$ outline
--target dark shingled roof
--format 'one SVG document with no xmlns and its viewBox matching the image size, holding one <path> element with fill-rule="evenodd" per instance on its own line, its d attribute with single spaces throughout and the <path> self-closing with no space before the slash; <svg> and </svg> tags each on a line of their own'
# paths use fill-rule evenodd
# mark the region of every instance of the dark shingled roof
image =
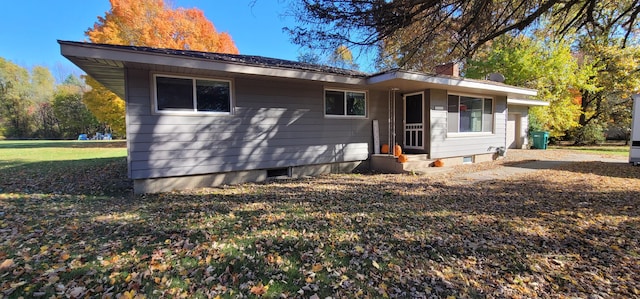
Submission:
<svg viewBox="0 0 640 299">
<path fill-rule="evenodd" d="M 64 41 L 58 40 L 59 43 L 73 44 L 78 45 L 97 46 L 105 48 L 109 48 L 159 54 L 188 57 L 216 61 L 228 62 L 247 65 L 276 68 L 282 68 L 299 70 L 321 72 L 356 77 L 367 77 L 368 74 L 354 70 L 345 69 L 323 65 L 319 65 L 267 57 L 251 55 L 244 55 L 208 52 L 151 47 L 105 44 L 80 42 Z"/>
</svg>

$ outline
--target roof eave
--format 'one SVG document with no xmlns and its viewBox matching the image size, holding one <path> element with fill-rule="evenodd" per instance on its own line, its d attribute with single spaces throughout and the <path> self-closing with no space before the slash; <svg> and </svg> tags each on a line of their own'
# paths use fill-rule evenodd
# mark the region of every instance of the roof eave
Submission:
<svg viewBox="0 0 640 299">
<path fill-rule="evenodd" d="M 509 105 L 530 106 L 548 106 L 551 104 L 548 102 L 539 100 L 525 99 L 507 98 L 507 104 Z"/>
<path fill-rule="evenodd" d="M 81 44 L 70 42 L 59 41 L 62 55 L 73 61 L 73 57 L 107 60 L 120 61 L 124 63 L 135 63 L 170 66 L 185 68 L 201 69 L 247 75 L 254 75 L 307 80 L 325 82 L 349 84 L 365 84 L 367 78 L 361 77 L 340 75 L 322 72 L 275 67 L 268 67 L 249 65 L 225 61 L 214 61 L 206 59 L 190 57 L 181 57 L 169 54 L 138 52 L 134 50 L 102 47 L 98 45 L 86 44 Z"/>
<path fill-rule="evenodd" d="M 523 96 L 525 97 L 537 95 L 537 91 L 532 89 L 524 88 L 503 84 L 495 84 L 491 82 L 486 82 L 462 78 L 424 74 L 398 70 L 397 70 L 387 72 L 374 75 L 367 79 L 367 84 L 373 85 L 396 79 L 426 83 L 441 86 L 452 86 L 471 89 L 504 93 L 510 96 Z"/>
</svg>

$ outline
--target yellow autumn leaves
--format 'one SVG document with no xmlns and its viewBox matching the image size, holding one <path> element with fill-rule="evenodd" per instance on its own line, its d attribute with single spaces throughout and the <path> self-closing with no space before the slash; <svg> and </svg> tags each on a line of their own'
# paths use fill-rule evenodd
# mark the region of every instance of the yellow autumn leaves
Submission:
<svg viewBox="0 0 640 299">
<path fill-rule="evenodd" d="M 100 16 L 92 28 L 88 29 L 85 34 L 91 42 L 121 45 L 130 45 L 177 49 L 238 54 L 238 50 L 230 35 L 224 32 L 217 32 L 212 22 L 207 19 L 202 11 L 196 8 L 187 9 L 183 8 L 171 8 L 162 0 L 147 1 L 129 0 L 110 0 L 111 9 L 104 17 Z M 85 75 L 85 81 L 91 88 L 83 97 L 83 101 L 89 109 L 100 121 L 108 124 L 112 130 L 120 136 L 124 136 L 125 130 L 125 102 L 118 96 L 90 77 Z"/>
</svg>

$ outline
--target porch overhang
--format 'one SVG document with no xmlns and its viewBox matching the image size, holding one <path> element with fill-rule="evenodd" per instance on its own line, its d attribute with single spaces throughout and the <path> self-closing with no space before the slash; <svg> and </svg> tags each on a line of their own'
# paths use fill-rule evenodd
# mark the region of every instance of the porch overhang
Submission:
<svg viewBox="0 0 640 299">
<path fill-rule="evenodd" d="M 533 89 L 524 88 L 491 81 L 470 79 L 457 77 L 419 73 L 401 70 L 394 70 L 370 76 L 367 80 L 367 84 L 373 88 L 386 89 L 398 88 L 403 93 L 416 91 L 424 89 L 435 88 L 444 89 L 452 91 L 475 93 L 487 93 L 504 95 L 508 98 L 525 98 L 537 95 L 537 91 Z"/>
<path fill-rule="evenodd" d="M 507 98 L 507 104 L 509 105 L 524 106 L 549 106 L 550 104 L 551 103 L 543 101 L 537 100 L 527 99 Z"/>
</svg>

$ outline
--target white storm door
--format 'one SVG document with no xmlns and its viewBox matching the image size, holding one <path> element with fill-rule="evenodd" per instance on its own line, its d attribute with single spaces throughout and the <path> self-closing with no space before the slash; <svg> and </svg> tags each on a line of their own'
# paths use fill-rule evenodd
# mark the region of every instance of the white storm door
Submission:
<svg viewBox="0 0 640 299">
<path fill-rule="evenodd" d="M 423 92 L 419 93 L 404 95 L 404 147 L 410 149 L 424 149 L 424 107 Z"/>
</svg>

